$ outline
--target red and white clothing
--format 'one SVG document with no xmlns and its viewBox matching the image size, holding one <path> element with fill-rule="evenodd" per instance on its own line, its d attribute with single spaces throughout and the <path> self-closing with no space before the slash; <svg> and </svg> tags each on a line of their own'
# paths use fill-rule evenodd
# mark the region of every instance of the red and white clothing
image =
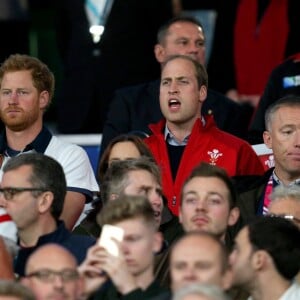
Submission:
<svg viewBox="0 0 300 300">
<path fill-rule="evenodd" d="M 170 210 L 177 216 L 180 202 L 180 194 L 182 186 L 185 180 L 189 175 L 194 167 L 203 161 L 220 167 L 225 169 L 229 176 L 244 175 L 263 175 L 264 169 L 258 157 L 250 145 L 245 141 L 223 131 L 217 128 L 212 116 L 205 116 L 205 126 L 199 118 L 194 125 L 187 144 L 182 155 L 177 172 L 175 181 L 173 181 L 169 157 L 164 133 L 165 125 L 165 119 L 156 124 L 152 124 L 149 126 L 154 134 L 145 139 L 146 144 L 148 145 L 161 169 L 162 174 L 163 192 L 167 199 Z"/>
</svg>

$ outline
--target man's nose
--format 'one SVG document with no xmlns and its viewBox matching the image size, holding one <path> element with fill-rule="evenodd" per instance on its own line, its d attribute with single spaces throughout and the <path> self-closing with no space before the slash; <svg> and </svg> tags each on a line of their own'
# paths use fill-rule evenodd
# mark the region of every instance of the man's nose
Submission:
<svg viewBox="0 0 300 300">
<path fill-rule="evenodd" d="M 149 198 L 150 202 L 153 206 L 158 207 L 160 208 L 162 205 L 162 199 L 161 195 L 157 194 L 159 193 L 154 192 L 153 193 L 152 192 L 150 196 L 149 194 Z"/>
<path fill-rule="evenodd" d="M 12 91 L 10 94 L 9 99 L 9 103 L 11 104 L 16 103 L 17 99 L 18 99 L 18 95 L 17 91 Z"/>
<path fill-rule="evenodd" d="M 61 276 L 57 274 L 56 274 L 53 281 L 53 285 L 57 288 L 62 288 L 63 286 L 63 280 Z"/>
<path fill-rule="evenodd" d="M 177 84 L 175 81 L 171 82 L 170 84 L 168 93 L 171 95 L 174 95 L 178 93 L 179 92 Z"/>
<path fill-rule="evenodd" d="M 197 210 L 206 210 L 207 208 L 207 201 L 204 199 L 198 199 L 196 207 Z"/>
<path fill-rule="evenodd" d="M 195 271 L 193 267 L 188 267 L 190 268 L 187 268 L 186 272 L 185 277 L 187 280 L 194 280 L 195 278 Z"/>
</svg>

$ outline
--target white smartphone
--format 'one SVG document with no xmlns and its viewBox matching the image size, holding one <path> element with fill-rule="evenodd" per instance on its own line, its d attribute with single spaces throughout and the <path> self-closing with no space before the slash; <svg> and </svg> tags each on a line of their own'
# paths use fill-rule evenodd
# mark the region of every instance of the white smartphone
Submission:
<svg viewBox="0 0 300 300">
<path fill-rule="evenodd" d="M 112 237 L 121 242 L 123 240 L 124 234 L 124 230 L 121 228 L 117 226 L 106 224 L 102 227 L 102 229 L 100 237 L 98 244 L 104 248 L 111 254 L 115 256 L 119 256 L 119 249 Z"/>
</svg>

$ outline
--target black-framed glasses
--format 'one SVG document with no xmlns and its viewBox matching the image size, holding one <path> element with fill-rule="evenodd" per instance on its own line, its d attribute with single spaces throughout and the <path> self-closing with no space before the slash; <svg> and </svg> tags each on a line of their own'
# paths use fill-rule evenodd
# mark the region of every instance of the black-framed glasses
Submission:
<svg viewBox="0 0 300 300">
<path fill-rule="evenodd" d="M 58 275 L 62 281 L 66 283 L 69 282 L 77 280 L 79 278 L 79 274 L 77 270 L 75 269 L 65 269 L 60 271 L 56 271 L 48 269 L 41 269 L 41 270 L 28 274 L 24 277 L 31 278 L 29 277 L 34 277 L 45 283 L 50 283 L 54 282 L 55 279 Z"/>
<path fill-rule="evenodd" d="M 290 220 L 291 221 L 295 222 L 299 224 L 300 224 L 300 219 L 292 215 L 288 214 L 277 214 L 269 213 L 271 214 L 267 214 L 267 216 L 272 217 L 279 217 Z"/>
<path fill-rule="evenodd" d="M 43 188 L 18 187 L 7 187 L 5 188 L 0 188 L 0 194 L 2 194 L 5 199 L 9 201 L 10 200 L 17 194 L 27 191 L 31 191 L 32 192 L 36 191 L 45 192 L 48 190 Z"/>
</svg>

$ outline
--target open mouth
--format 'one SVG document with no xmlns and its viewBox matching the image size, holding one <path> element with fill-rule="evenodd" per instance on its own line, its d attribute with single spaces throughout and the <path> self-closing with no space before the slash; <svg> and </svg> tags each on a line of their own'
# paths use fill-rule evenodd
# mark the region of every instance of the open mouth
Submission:
<svg viewBox="0 0 300 300">
<path fill-rule="evenodd" d="M 169 107 L 173 109 L 175 109 L 179 108 L 181 104 L 179 100 L 175 99 L 170 99 L 168 103 Z"/>
<path fill-rule="evenodd" d="M 161 215 L 160 211 L 154 211 L 154 217 L 159 217 Z"/>
</svg>

